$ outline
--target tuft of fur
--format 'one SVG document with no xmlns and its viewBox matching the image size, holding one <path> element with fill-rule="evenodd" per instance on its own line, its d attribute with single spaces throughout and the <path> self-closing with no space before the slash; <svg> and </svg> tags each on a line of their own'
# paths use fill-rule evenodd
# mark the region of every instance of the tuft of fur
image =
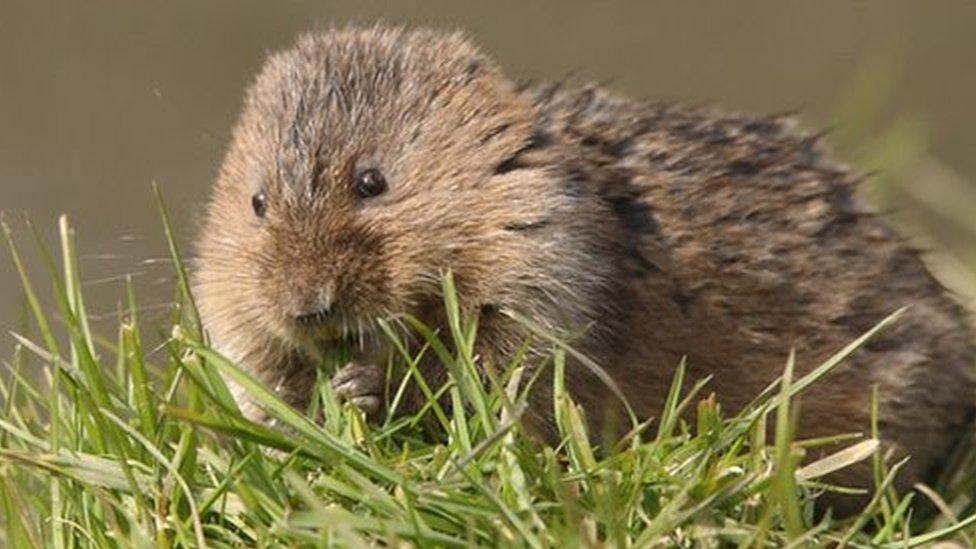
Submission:
<svg viewBox="0 0 976 549">
<path fill-rule="evenodd" d="M 199 266 L 194 278 L 200 306 L 212 343 L 299 406 L 306 401 L 322 346 L 330 342 L 295 325 L 294 317 L 325 300 L 336 306 L 335 332 L 355 334 L 365 356 L 384 347 L 374 325 L 375 317 L 410 312 L 436 327 L 440 322 L 440 276 L 452 270 L 464 308 L 480 312 L 480 355 L 486 363 L 502 360 L 528 337 L 523 326 L 498 311 L 513 311 L 561 334 L 575 333 L 574 347 L 596 360 L 620 385 L 638 414 L 648 417 L 660 411 L 675 365 L 686 356 L 692 377 L 714 376 L 711 386 L 726 407 L 741 408 L 781 373 L 789 348 L 796 347 L 799 374 L 809 370 L 900 306 L 911 307 L 898 327 L 866 346 L 844 368 L 804 394 L 799 430 L 802 437 L 869 430 L 871 387 L 879 386 L 882 436 L 887 446 L 912 457 L 904 482 L 929 478 L 971 421 L 974 410 L 974 348 L 962 312 L 910 248 L 852 196 L 857 176 L 826 158 L 815 136 L 802 134 L 788 117 L 751 117 L 620 98 L 598 88 L 518 87 L 460 34 L 377 26 L 303 35 L 291 49 L 271 56 L 251 87 L 213 192 L 198 243 Z M 567 384 L 599 430 L 620 419 L 610 391 L 585 368 L 569 364 Z M 355 172 L 365 168 L 379 169 L 389 183 L 388 193 L 365 201 L 352 191 Z M 551 429 L 550 406 L 540 403 L 531 420 L 544 433 Z M 856 468 L 834 480 L 864 486 L 870 475 Z M 252 212 L 252 195 L 267 196 L 267 215 L 261 220 Z M 551 399 L 543 382 L 534 398 Z M 442 375 L 431 362 L 428 375 Z"/>
</svg>

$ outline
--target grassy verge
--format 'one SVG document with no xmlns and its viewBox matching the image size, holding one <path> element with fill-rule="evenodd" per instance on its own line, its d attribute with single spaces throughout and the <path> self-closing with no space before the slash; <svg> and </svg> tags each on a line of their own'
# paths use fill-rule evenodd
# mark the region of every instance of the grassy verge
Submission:
<svg viewBox="0 0 976 549">
<path fill-rule="evenodd" d="M 337 402 L 326 383 L 319 384 L 311 413 L 326 420 L 310 421 L 205 344 L 177 248 L 166 225 L 177 272 L 178 307 L 162 347 L 147 350 L 131 283 L 115 334 L 94 334 L 88 326 L 70 226 L 62 219 L 59 261 L 46 254 L 59 320 L 40 308 L 32 279 L 21 278 L 34 315 L 33 336 L 13 334 L 18 344 L 0 379 L 0 513 L 3 523 L 2 544 L 9 547 L 250 546 L 530 546 L 695 546 L 790 547 L 826 545 L 911 547 L 944 538 L 968 544 L 976 532 L 972 501 L 976 459 L 963 451 L 945 485 L 923 493 L 940 511 L 933 518 L 917 518 L 912 497 L 882 490 L 860 515 L 842 521 L 814 517 L 812 501 L 825 487 L 818 482 L 825 474 L 863 459 L 874 459 L 882 486 L 895 473 L 877 453 L 877 440 L 839 435 L 834 440 L 795 441 L 790 430 L 794 400 L 875 333 L 897 320 L 897 313 L 806 376 L 794 379 L 791 357 L 785 357 L 781 380 L 739 415 L 727 417 L 703 383 L 685 384 L 682 365 L 676 365 L 672 387 L 661 414 L 610 449 L 598 450 L 589 444 L 582 411 L 562 389 L 566 349 L 555 343 L 547 367 L 554 369 L 555 413 L 563 442 L 551 447 L 524 434 L 521 425 L 528 371 L 517 357 L 487 388 L 478 383 L 472 345 L 477 327 L 459 312 L 448 278 L 445 285 L 449 345 L 423 329 L 424 352 L 436 352 L 451 375 L 445 387 L 429 387 L 431 395 L 445 395 L 456 405 L 444 410 L 435 398 L 414 417 L 388 417 L 377 426 L 368 427 L 356 411 Z M 242 419 L 222 379 L 239 382 L 276 419 L 274 429 Z M 806 448 L 840 440 L 846 448 L 813 464 L 798 465 Z M 4 227 L 17 269 L 25 273 L 8 227 Z M 416 363 L 417 358 L 398 342 L 401 362 Z M 767 441 L 767 422 L 775 420 L 775 434 Z"/>
</svg>

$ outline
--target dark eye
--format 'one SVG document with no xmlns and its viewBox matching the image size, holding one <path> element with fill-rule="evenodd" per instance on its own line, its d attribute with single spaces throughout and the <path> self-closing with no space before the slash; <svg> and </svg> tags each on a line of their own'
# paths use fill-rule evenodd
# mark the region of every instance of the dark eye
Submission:
<svg viewBox="0 0 976 549">
<path fill-rule="evenodd" d="M 257 217 L 262 218 L 265 216 L 267 209 L 267 200 L 266 196 L 262 191 L 252 196 L 252 201 L 251 201 L 254 212 Z"/>
<path fill-rule="evenodd" d="M 387 183 L 383 175 L 377 169 L 367 169 L 357 175 L 355 183 L 355 192 L 357 196 L 364 199 L 374 197 L 384 193 L 387 189 Z"/>
</svg>

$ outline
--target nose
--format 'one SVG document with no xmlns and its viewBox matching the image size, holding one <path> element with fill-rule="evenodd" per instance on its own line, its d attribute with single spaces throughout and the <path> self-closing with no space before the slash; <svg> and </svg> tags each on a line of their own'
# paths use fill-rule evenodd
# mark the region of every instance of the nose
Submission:
<svg viewBox="0 0 976 549">
<path fill-rule="evenodd" d="M 306 327 L 313 327 L 327 322 L 337 314 L 338 308 L 335 301 L 335 287 L 332 280 L 316 288 L 302 291 L 301 287 L 295 288 L 296 292 L 292 295 L 291 308 L 292 317 L 297 324 Z"/>
<path fill-rule="evenodd" d="M 327 285 L 317 291 L 314 296 L 307 296 L 296 304 L 293 309 L 295 322 L 303 326 L 310 327 L 325 323 L 336 314 L 336 310 L 335 303 L 333 299 L 333 290 L 331 285 Z"/>
</svg>

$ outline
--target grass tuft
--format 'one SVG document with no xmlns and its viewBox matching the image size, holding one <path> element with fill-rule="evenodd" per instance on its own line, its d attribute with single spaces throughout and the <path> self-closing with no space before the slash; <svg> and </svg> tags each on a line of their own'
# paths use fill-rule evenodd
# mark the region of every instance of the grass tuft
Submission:
<svg viewBox="0 0 976 549">
<path fill-rule="evenodd" d="M 903 463 L 889 464 L 879 452 L 878 438 L 847 435 L 815 440 L 794 440 L 793 426 L 803 390 L 818 382 L 868 339 L 898 320 L 899 311 L 805 376 L 794 379 L 794 356 L 784 357 L 784 375 L 742 412 L 727 417 L 703 380 L 687 386 L 684 363 L 675 365 L 672 386 L 657 420 L 640 424 L 634 416 L 630 433 L 612 447 L 595 447 L 587 433 L 586 413 L 565 390 L 566 358 L 582 359 L 568 345 L 538 329 L 534 335 L 552 346 L 545 367 L 552 368 L 553 413 L 561 440 L 553 446 L 529 436 L 521 423 L 529 409 L 525 387 L 538 380 L 520 352 L 502 372 L 482 372 L 474 348 L 478 325 L 459 308 L 450 275 L 444 278 L 447 329 L 439 334 L 415 319 L 404 320 L 422 344 L 416 351 L 403 344 L 399 327 L 381 323 L 408 375 L 391 381 L 394 409 L 411 383 L 429 400 L 415 415 L 390 415 L 372 428 L 356 410 L 337 402 L 323 376 L 309 414 L 290 408 L 250 375 L 207 345 L 164 205 L 158 202 L 176 268 L 178 311 L 158 354 L 147 352 L 132 283 L 127 281 L 115 334 L 93 334 L 87 321 L 71 227 L 65 218 L 60 221 L 60 263 L 46 259 L 59 322 L 48 321 L 7 224 L 2 227 L 34 318 L 32 332 L 14 333 L 15 349 L 0 379 L 0 544 L 11 547 L 193 547 L 284 546 L 341 547 L 371 545 L 439 547 L 676 546 L 798 547 L 802 546 L 911 547 L 951 538 L 967 544 L 976 533 L 971 477 L 976 476 L 976 458 L 965 450 L 955 459 L 960 468 L 939 491 L 925 486 L 918 493 L 940 511 L 930 518 L 918 516 L 913 496 L 895 494 L 890 483 Z M 825 475 L 864 460 L 873 460 L 879 489 L 861 514 L 843 520 L 816 517 L 813 505 Z M 242 418 L 224 380 L 237 382 L 275 420 L 273 428 Z M 450 375 L 442 386 L 429 386 L 416 369 L 421 355 L 434 354 Z M 841 448 L 828 456 L 801 466 L 803 451 L 828 444 Z"/>
</svg>

